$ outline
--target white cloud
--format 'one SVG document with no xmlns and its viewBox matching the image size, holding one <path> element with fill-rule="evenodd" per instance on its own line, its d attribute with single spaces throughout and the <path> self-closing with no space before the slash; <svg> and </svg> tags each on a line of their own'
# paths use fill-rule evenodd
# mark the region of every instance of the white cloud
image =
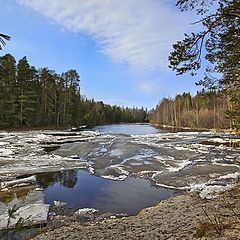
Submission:
<svg viewBox="0 0 240 240">
<path fill-rule="evenodd" d="M 144 81 L 139 83 L 138 86 L 139 89 L 143 92 L 148 95 L 154 95 L 158 96 L 159 94 L 163 92 L 164 89 L 163 88 L 161 84 L 159 83 L 161 82 L 157 82 L 153 80 L 147 80 L 149 81 Z"/>
<path fill-rule="evenodd" d="M 32 8 L 71 31 L 79 33 L 85 33 L 93 37 L 100 47 L 102 52 L 116 62 L 124 63 L 132 67 L 145 70 L 166 70 L 168 63 L 167 57 L 171 49 L 172 44 L 183 37 L 183 33 L 189 26 L 189 19 L 182 15 L 179 10 L 169 5 L 171 1 L 163 0 L 50 0 L 17 0 L 18 3 Z"/>
</svg>

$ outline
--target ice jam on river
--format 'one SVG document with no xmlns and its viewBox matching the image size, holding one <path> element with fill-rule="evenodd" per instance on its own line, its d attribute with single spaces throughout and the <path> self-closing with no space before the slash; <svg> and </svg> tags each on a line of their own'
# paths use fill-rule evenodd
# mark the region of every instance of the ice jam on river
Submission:
<svg viewBox="0 0 240 240">
<path fill-rule="evenodd" d="M 240 141 L 238 136 L 229 133 L 211 132 L 171 132 L 160 130 L 149 125 L 133 124 L 122 124 L 97 127 L 87 131 L 50 131 L 0 132 L 0 228 L 4 228 L 8 223 L 9 215 L 8 210 L 10 206 L 17 205 L 16 215 L 27 219 L 32 222 L 40 222 L 46 220 L 49 205 L 44 200 L 44 192 L 37 180 L 39 173 L 45 173 L 78 169 L 85 169 L 90 175 L 94 175 L 106 180 L 124 181 L 128 184 L 135 181 L 127 179 L 134 178 L 141 178 L 150 180 L 149 189 L 153 185 L 167 189 L 176 189 L 199 192 L 200 196 L 204 198 L 212 197 L 220 191 L 231 188 L 236 182 L 239 176 L 240 158 L 240 149 L 234 145 Z M 19 218 L 15 217 L 11 224 L 15 223 Z"/>
</svg>

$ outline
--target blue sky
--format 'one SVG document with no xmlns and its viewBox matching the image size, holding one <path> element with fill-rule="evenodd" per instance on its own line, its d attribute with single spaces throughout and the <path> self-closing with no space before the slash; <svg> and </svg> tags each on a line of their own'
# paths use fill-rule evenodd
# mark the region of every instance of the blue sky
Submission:
<svg viewBox="0 0 240 240">
<path fill-rule="evenodd" d="M 177 77 L 168 67 L 168 62 L 167 58 L 173 43 L 183 38 L 183 33 L 193 30 L 190 23 L 194 21 L 194 16 L 189 13 L 181 13 L 174 5 L 175 1 L 159 0 L 36 0 L 0 0 L 1 12 L 0 32 L 11 35 L 12 39 L 0 54 L 11 53 L 17 60 L 26 55 L 31 65 L 38 67 L 47 67 L 59 73 L 72 69 L 76 69 L 80 76 L 81 93 L 90 98 L 103 101 L 107 103 L 130 107 L 135 106 L 153 108 L 162 97 L 174 96 L 185 91 L 195 93 L 197 89 L 194 82 L 202 76 L 200 75 L 194 78 L 188 75 Z"/>
</svg>

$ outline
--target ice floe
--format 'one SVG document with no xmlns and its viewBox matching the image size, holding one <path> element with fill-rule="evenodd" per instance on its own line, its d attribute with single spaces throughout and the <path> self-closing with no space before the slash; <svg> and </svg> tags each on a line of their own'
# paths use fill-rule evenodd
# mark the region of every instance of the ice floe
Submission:
<svg viewBox="0 0 240 240">
<path fill-rule="evenodd" d="M 45 223 L 47 222 L 47 218 L 49 209 L 49 205 L 45 204 L 31 204 L 20 207 L 15 211 L 11 217 L 9 216 L 7 212 L 1 214 L 0 219 L 0 229 L 3 229 L 8 227 L 10 228 L 15 227 L 15 226 L 21 219 L 21 224 L 24 226 Z"/>
<path fill-rule="evenodd" d="M 123 155 L 123 152 L 119 149 L 114 149 L 109 152 L 110 156 L 115 156 L 119 157 Z"/>
<path fill-rule="evenodd" d="M 127 175 L 120 175 L 116 177 L 117 176 L 109 175 L 101 175 L 99 176 L 106 179 L 117 180 L 122 181 L 126 179 L 127 177 Z"/>
<path fill-rule="evenodd" d="M 74 213 L 78 215 L 89 213 L 94 213 L 98 212 L 98 210 L 93 208 L 81 208 L 83 209 L 79 209 Z"/>
<path fill-rule="evenodd" d="M 188 190 L 201 192 L 202 196 L 208 196 L 210 192 L 218 192 L 222 189 L 232 186 L 239 176 L 238 172 L 240 165 L 240 152 L 239 148 L 233 148 L 231 144 L 225 144 L 234 141 L 239 141 L 238 137 L 229 133 L 203 132 L 162 132 L 154 134 L 138 135 L 127 135 L 111 133 L 101 133 L 97 131 L 83 131 L 79 132 L 61 131 L 31 131 L 27 132 L 0 132 L 0 180 L 5 181 L 10 175 L 13 179 L 17 176 L 25 174 L 33 174 L 38 172 L 56 171 L 66 169 L 86 168 L 92 174 L 115 180 L 123 180 L 128 176 L 132 174 L 142 177 L 151 178 L 157 185 L 172 188 L 179 188 Z M 166 180 L 167 178 L 180 182 L 174 185 Z M 161 174 L 166 181 L 162 181 Z M 208 169 L 207 174 L 203 173 Z"/>
<path fill-rule="evenodd" d="M 204 199 L 211 199 L 215 197 L 220 193 L 226 190 L 227 190 L 231 189 L 234 185 L 229 184 L 225 186 L 219 185 L 208 185 L 205 183 L 201 184 L 199 184 L 191 185 L 190 188 L 191 191 L 195 191 L 199 192 L 199 196 Z"/>
<path fill-rule="evenodd" d="M 57 206 L 64 206 L 68 204 L 66 202 L 62 202 L 60 201 L 54 200 L 54 205 Z"/>
</svg>

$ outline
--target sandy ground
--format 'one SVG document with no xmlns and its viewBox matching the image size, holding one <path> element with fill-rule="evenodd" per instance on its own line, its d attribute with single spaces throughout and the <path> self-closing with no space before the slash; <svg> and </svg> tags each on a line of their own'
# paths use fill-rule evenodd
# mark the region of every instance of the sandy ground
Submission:
<svg viewBox="0 0 240 240">
<path fill-rule="evenodd" d="M 154 207 L 142 210 L 137 216 L 130 217 L 126 217 L 119 219 L 110 219 L 92 224 L 81 225 L 77 223 L 70 224 L 59 228 L 46 231 L 32 239 L 37 240 L 50 239 L 48 240 L 59 239 L 66 239 L 70 240 L 75 239 L 180 239 L 207 239 L 211 240 L 216 239 L 226 240 L 235 239 L 240 239 L 240 184 L 233 189 L 220 194 L 217 198 L 210 200 L 203 200 L 196 194 L 179 195 L 163 201 Z"/>
</svg>

